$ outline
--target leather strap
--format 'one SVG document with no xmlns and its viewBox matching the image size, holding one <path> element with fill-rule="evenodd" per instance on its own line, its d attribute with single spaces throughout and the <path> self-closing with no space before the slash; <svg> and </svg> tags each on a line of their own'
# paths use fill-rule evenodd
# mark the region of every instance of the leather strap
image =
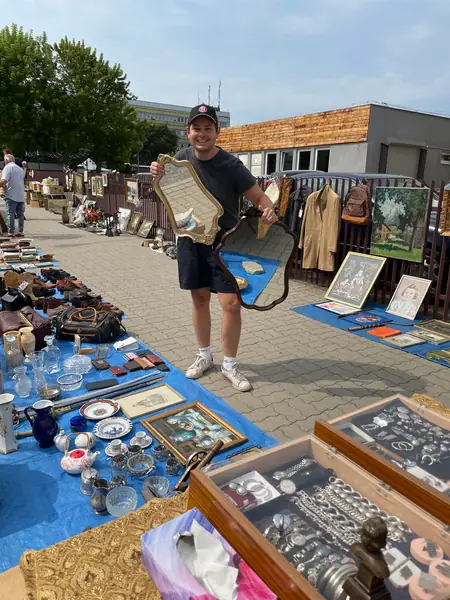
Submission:
<svg viewBox="0 0 450 600">
<path fill-rule="evenodd" d="M 97 311 L 93 308 L 83 308 L 75 310 L 68 318 L 67 321 L 69 323 L 75 321 L 73 320 L 80 321 L 84 321 L 91 320 L 94 326 L 97 322 Z M 86 312 L 91 314 L 88 315 L 84 315 Z"/>
</svg>

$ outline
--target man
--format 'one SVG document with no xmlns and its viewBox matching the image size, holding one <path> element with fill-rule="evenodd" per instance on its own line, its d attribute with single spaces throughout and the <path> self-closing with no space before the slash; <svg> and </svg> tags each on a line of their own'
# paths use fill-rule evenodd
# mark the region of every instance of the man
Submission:
<svg viewBox="0 0 450 600">
<path fill-rule="evenodd" d="M 24 172 L 22 168 L 16 165 L 14 156 L 7 153 L 4 157 L 5 166 L 2 171 L 0 186 L 4 188 L 5 192 L 5 201 L 7 221 L 8 233 L 11 238 L 15 236 L 15 215 L 18 214 L 18 224 L 19 232 L 16 237 L 23 237 L 25 203 Z"/>
<path fill-rule="evenodd" d="M 14 152 L 9 148 L 5 148 L 3 151 L 3 155 L 5 156 L 9 154 L 14 156 Z M 14 161 L 17 166 L 22 167 L 22 162 L 19 158 L 15 157 Z"/>
<path fill-rule="evenodd" d="M 225 212 L 219 221 L 220 230 L 214 246 L 195 243 L 188 237 L 180 237 L 178 241 L 178 260 L 179 280 L 181 289 L 190 290 L 193 303 L 193 323 L 199 349 L 195 362 L 187 369 L 186 376 L 193 379 L 197 379 L 214 366 L 210 342 L 211 328 L 210 301 L 212 292 L 217 293 L 222 309 L 222 335 L 224 350 L 224 359 L 221 368 L 222 375 L 231 382 L 234 388 L 240 391 L 248 391 L 253 388 L 247 378 L 238 370 L 236 359 L 241 331 L 241 307 L 236 294 L 234 284 L 224 273 L 217 263 L 214 252 L 220 238 L 224 232 L 234 227 L 238 221 L 239 205 L 239 198 L 243 193 L 248 200 L 262 212 L 262 218 L 265 223 L 271 224 L 277 221 L 272 202 L 258 186 L 254 177 L 237 158 L 215 145 L 220 131 L 216 112 L 213 107 L 202 104 L 192 109 L 188 120 L 187 134 L 191 146 L 175 155 L 178 160 L 188 160 L 193 166 L 203 184 L 222 206 Z M 162 177 L 165 169 L 155 161 L 150 166 L 150 172 L 153 177 Z"/>
</svg>

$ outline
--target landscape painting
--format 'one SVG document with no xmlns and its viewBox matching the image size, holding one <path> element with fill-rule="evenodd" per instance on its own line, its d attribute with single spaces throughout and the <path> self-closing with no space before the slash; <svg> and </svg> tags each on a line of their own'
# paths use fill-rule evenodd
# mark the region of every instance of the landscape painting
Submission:
<svg viewBox="0 0 450 600">
<path fill-rule="evenodd" d="M 421 263 L 423 259 L 423 248 L 426 237 L 426 220 L 429 197 L 429 190 L 425 188 L 398 188 L 378 187 L 376 189 L 370 254 Z"/>
</svg>

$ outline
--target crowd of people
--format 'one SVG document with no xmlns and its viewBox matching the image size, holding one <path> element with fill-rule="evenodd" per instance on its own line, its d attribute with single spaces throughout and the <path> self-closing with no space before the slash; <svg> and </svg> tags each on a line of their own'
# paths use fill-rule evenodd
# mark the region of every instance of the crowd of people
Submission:
<svg viewBox="0 0 450 600">
<path fill-rule="evenodd" d="M 3 151 L 4 166 L 1 172 L 0 181 L 0 188 L 3 188 L 4 192 L 7 231 L 4 235 L 8 237 L 24 237 L 25 203 L 25 181 L 27 170 L 27 163 L 16 158 L 10 148 L 5 148 Z M 15 220 L 18 219 L 18 231 L 16 232 Z"/>
</svg>

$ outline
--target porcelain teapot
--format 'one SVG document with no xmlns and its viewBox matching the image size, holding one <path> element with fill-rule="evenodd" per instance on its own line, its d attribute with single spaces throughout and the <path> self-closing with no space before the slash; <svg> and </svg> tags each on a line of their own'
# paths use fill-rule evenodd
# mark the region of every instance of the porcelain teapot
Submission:
<svg viewBox="0 0 450 600">
<path fill-rule="evenodd" d="M 61 461 L 61 467 L 67 472 L 74 475 L 81 474 L 84 469 L 91 467 L 97 456 L 101 453 L 98 451 L 91 453 L 91 444 L 90 442 L 86 448 L 77 448 L 71 451 L 69 450 L 70 446 L 70 439 L 73 434 L 69 434 L 65 442 L 65 453 Z"/>
</svg>

